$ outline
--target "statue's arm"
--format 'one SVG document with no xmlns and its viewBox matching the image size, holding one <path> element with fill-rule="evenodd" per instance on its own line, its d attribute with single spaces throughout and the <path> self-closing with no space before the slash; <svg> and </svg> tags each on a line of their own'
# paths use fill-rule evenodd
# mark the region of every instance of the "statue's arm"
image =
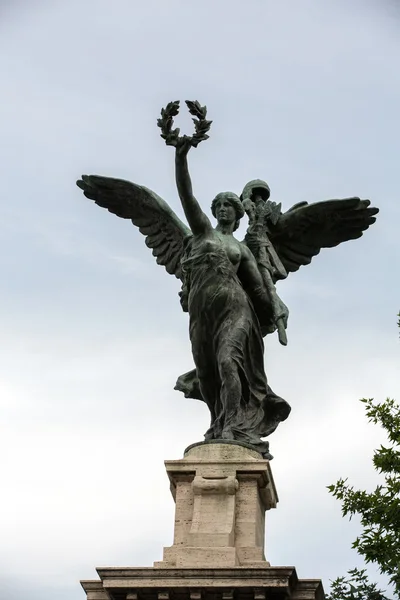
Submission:
<svg viewBox="0 0 400 600">
<path fill-rule="evenodd" d="M 252 253 L 247 246 L 242 245 L 242 256 L 238 273 L 240 279 L 246 291 L 255 305 L 268 313 L 273 321 L 273 307 L 268 293 L 266 289 L 256 261 Z"/>
<path fill-rule="evenodd" d="M 267 288 L 260 271 L 254 256 L 247 246 L 242 245 L 242 257 L 238 275 L 242 282 L 244 288 L 252 301 L 257 313 L 263 315 L 263 326 L 267 328 L 271 325 L 275 326 L 278 319 L 283 319 L 284 326 L 286 329 L 289 312 L 286 306 L 279 297 L 276 292 L 275 286 Z"/>
<path fill-rule="evenodd" d="M 205 233 L 213 228 L 210 221 L 201 208 L 197 200 L 193 194 L 191 179 L 188 167 L 187 155 L 190 148 L 190 143 L 185 140 L 176 148 L 175 167 L 176 182 L 179 196 L 188 222 L 193 234 L 198 235 Z"/>
</svg>

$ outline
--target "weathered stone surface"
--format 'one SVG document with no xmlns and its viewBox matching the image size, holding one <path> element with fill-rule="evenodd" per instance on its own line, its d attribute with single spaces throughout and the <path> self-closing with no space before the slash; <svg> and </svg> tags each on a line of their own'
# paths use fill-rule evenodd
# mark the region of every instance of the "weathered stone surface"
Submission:
<svg viewBox="0 0 400 600">
<path fill-rule="evenodd" d="M 183 459 L 165 462 L 172 494 L 176 504 L 174 536 L 173 546 L 164 549 L 163 561 L 158 562 L 151 568 L 127 568 L 106 567 L 96 569 L 101 580 L 81 582 L 89 600 L 325 600 L 321 580 L 298 580 L 294 566 L 271 567 L 264 557 L 265 512 L 276 506 L 278 499 L 269 463 L 256 451 L 244 446 L 230 443 L 202 443 L 188 448 Z"/>
<path fill-rule="evenodd" d="M 299 580 L 294 567 L 271 567 L 265 566 L 261 568 L 249 568 L 239 567 L 233 568 L 185 569 L 163 568 L 98 568 L 97 571 L 101 581 L 81 581 L 82 586 L 88 594 L 96 583 L 102 585 L 103 590 L 108 594 L 107 600 L 215 600 L 239 600 L 325 600 L 323 588 L 320 580 Z"/>
<path fill-rule="evenodd" d="M 194 445 L 187 450 L 183 459 L 165 462 L 171 485 L 171 491 L 176 504 L 173 546 L 164 549 L 163 561 L 155 563 L 155 567 L 231 567 L 247 565 L 267 565 L 264 554 L 265 511 L 276 506 L 278 499 L 269 463 L 256 451 L 240 445 L 220 443 Z"/>
<path fill-rule="evenodd" d="M 102 581 L 98 581 L 94 580 L 95 581 L 81 581 L 81 584 L 86 592 L 87 596 L 87 600 L 109 600 L 109 596 L 106 590 L 104 589 Z"/>
</svg>

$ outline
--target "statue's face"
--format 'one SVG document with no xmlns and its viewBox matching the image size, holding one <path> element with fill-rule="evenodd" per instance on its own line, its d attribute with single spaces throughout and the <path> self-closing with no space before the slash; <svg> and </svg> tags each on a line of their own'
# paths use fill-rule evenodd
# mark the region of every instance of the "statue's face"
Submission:
<svg viewBox="0 0 400 600">
<path fill-rule="evenodd" d="M 218 223 L 224 224 L 228 224 L 235 223 L 237 218 L 236 215 L 236 211 L 229 198 L 220 198 L 216 204 L 215 208 L 215 212 Z"/>
</svg>

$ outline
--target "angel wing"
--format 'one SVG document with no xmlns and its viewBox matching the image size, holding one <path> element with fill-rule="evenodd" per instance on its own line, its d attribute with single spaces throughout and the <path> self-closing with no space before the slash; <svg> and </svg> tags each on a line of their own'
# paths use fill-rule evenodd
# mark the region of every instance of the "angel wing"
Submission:
<svg viewBox="0 0 400 600">
<path fill-rule="evenodd" d="M 306 202 L 296 204 L 285 213 L 281 214 L 275 225 L 269 228 L 268 236 L 274 247 L 279 258 L 288 273 L 296 271 L 302 266 L 310 264 L 312 258 L 318 254 L 322 248 L 332 248 L 343 242 L 360 238 L 363 234 L 375 221 L 375 215 L 379 212 L 378 208 L 370 207 L 370 201 L 354 197 L 340 200 L 331 200 L 310 204 Z"/>
<path fill-rule="evenodd" d="M 138 227 L 141 233 L 146 236 L 145 242 L 156 258 L 157 263 L 164 266 L 169 274 L 173 274 L 178 278 L 182 278 L 180 261 L 183 251 L 184 239 L 193 234 L 190 229 L 181 221 L 167 203 L 155 193 L 145 187 L 123 180 L 93 175 L 82 175 L 82 179 L 77 181 L 78 187 L 83 190 L 85 196 L 110 212 L 122 218 L 131 220 L 134 225 Z"/>
</svg>

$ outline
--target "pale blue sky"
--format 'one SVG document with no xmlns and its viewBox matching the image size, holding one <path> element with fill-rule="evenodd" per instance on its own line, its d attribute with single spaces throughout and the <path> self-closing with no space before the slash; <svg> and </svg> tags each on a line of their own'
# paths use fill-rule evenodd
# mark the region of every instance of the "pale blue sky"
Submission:
<svg viewBox="0 0 400 600">
<path fill-rule="evenodd" d="M 186 317 L 180 310 L 177 280 L 158 267 L 137 230 L 84 199 L 74 182 L 84 172 L 126 178 L 156 190 L 182 216 L 174 184 L 173 150 L 164 146 L 155 123 L 161 107 L 173 99 L 196 99 L 207 104 L 213 124 L 210 139 L 189 156 L 195 192 L 206 210 L 218 190 L 240 191 L 250 178 L 267 179 L 274 199 L 286 209 L 297 202 L 358 195 L 369 198 L 381 209 L 377 223 L 362 239 L 325 252 L 280 285 L 279 292 L 291 311 L 286 349 L 274 337 L 267 340 L 266 366 L 271 386 L 293 406 L 290 418 L 271 438 L 272 466 L 281 503 L 267 518 L 266 555 L 273 565 L 294 564 L 300 577 L 331 579 L 361 562 L 350 546 L 359 528 L 341 519 L 339 506 L 324 487 L 347 474 L 355 485 L 370 487 L 377 482 L 371 464 L 372 450 L 384 437 L 364 420 L 360 396 L 400 397 L 396 316 L 400 304 L 398 159 L 400 152 L 400 15 L 393 1 L 254 0 L 217 2 L 102 0 L 0 2 L 1 142 L 2 187 L 0 209 L 0 330 L 3 349 L 0 364 L 1 455 L 3 492 L 0 519 L 0 584 L 8 600 L 43 600 L 77 600 L 85 598 L 77 580 L 95 577 L 94 566 L 115 565 L 150 566 L 172 542 L 173 507 L 162 460 L 180 458 L 186 446 L 202 438 L 209 417 L 203 404 L 185 399 L 172 389 L 177 375 L 192 367 Z M 180 125 L 191 128 L 189 116 L 181 114 Z"/>
</svg>

